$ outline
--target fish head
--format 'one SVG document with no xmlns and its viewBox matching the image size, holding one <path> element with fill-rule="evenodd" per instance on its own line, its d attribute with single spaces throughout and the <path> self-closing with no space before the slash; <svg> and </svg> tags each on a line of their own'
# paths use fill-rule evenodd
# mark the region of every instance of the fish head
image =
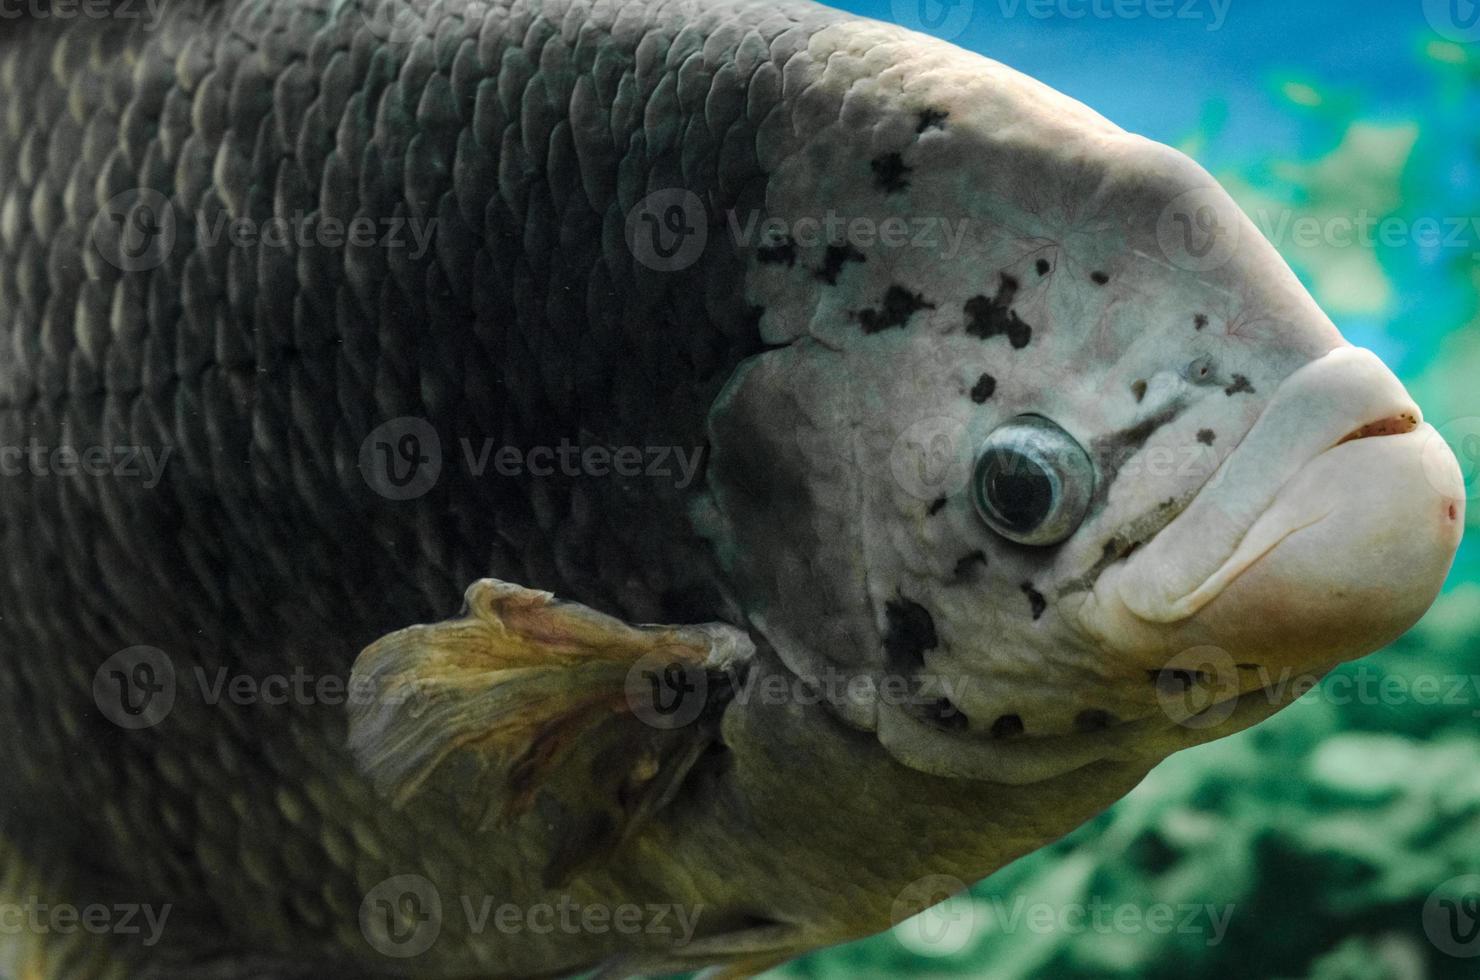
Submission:
<svg viewBox="0 0 1480 980">
<path fill-rule="evenodd" d="M 773 179 L 767 198 L 770 237 L 759 242 L 746 288 L 771 348 L 744 364 L 713 408 L 704 527 L 754 628 L 851 723 L 874 732 L 899 760 L 933 773 L 1021 783 L 1050 778 L 1102 758 L 1151 758 L 1251 724 L 1282 706 L 1293 676 L 1315 676 L 1388 643 L 1414 623 L 1437 595 L 1459 543 L 1465 494 L 1456 460 L 1395 376 L 1374 354 L 1348 344 L 1276 252 L 1212 177 L 1182 153 L 1119 130 L 1078 104 L 983 59 L 945 55 L 930 84 L 877 96 L 870 122 L 824 130 Z"/>
</svg>

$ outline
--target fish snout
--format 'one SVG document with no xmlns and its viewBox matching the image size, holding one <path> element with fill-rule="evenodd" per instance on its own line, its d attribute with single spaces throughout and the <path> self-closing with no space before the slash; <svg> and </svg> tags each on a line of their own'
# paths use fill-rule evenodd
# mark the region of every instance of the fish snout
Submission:
<svg viewBox="0 0 1480 980">
<path fill-rule="evenodd" d="M 1439 434 L 1426 422 L 1398 379 L 1370 351 L 1341 346 L 1303 366 L 1283 382 L 1241 444 L 1186 509 L 1143 548 L 1105 571 L 1078 611 L 1081 624 L 1104 645 L 1150 668 L 1193 647 L 1226 651 L 1231 662 L 1273 670 L 1314 669 L 1362 656 L 1393 640 L 1415 623 L 1436 597 L 1453 560 L 1462 531 L 1466 492 L 1459 464 Z"/>
<path fill-rule="evenodd" d="M 1421 422 L 1402 433 L 1381 432 L 1348 440 L 1310 461 L 1284 488 L 1245 536 L 1226 585 L 1195 614 L 1197 632 L 1236 655 L 1237 660 L 1274 668 L 1300 668 L 1331 664 L 1361 656 L 1395 640 L 1421 617 L 1439 593 L 1457 549 L 1463 525 L 1465 498 L 1463 478 L 1454 455 L 1433 427 Z"/>
</svg>

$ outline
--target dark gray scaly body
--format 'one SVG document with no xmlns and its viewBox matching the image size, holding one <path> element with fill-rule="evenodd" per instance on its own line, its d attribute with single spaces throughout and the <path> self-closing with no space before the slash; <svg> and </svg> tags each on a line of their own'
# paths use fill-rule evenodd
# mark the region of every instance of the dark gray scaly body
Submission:
<svg viewBox="0 0 1480 980">
<path fill-rule="evenodd" d="M 729 200 L 764 190 L 754 133 L 780 102 L 778 70 L 820 12 L 572 4 L 554 18 L 475 2 L 449 12 L 433 40 L 388 45 L 353 8 L 331 20 L 322 3 L 173 3 L 160 21 L 47 19 L 8 25 L 0 50 L 7 101 L 0 150 L 0 322 L 6 355 L 0 377 L 0 444 L 171 448 L 161 482 L 16 474 L 0 482 L 6 585 L 0 596 L 6 680 L 0 690 L 8 763 L 3 769 L 4 833 L 23 856 L 46 848 L 123 889 L 201 916 L 228 943 L 272 923 L 294 940 L 332 933 L 340 901 L 406 862 L 455 856 L 451 843 L 428 839 L 407 855 L 402 816 L 384 812 L 341 754 L 343 712 L 318 706 L 203 706 L 193 672 L 346 674 L 357 651 L 385 631 L 451 613 L 468 581 L 493 573 L 649 621 L 715 615 L 705 566 L 676 519 L 675 481 L 478 478 L 468 473 L 459 439 L 525 448 L 568 440 L 600 445 L 700 447 L 707 405 L 739 359 L 757 349 L 755 317 L 734 301 L 739 260 L 718 250 L 706 259 L 707 294 L 638 268 L 623 240 L 624 212 L 651 188 L 680 184 Z M 214 247 L 192 240 L 221 215 L 262 220 L 299 213 L 336 218 L 435 220 L 433 249 L 414 259 L 408 233 L 386 248 Z M 139 643 L 166 650 L 186 681 L 169 724 L 139 733 L 121 732 L 89 703 L 90 676 L 108 655 Z M 100 204 L 140 186 L 166 194 L 180 215 L 177 242 L 160 268 L 124 274 L 87 243 Z M 446 453 L 442 479 L 422 498 L 393 502 L 373 493 L 358 468 L 361 444 L 376 425 L 401 416 L 432 420 Z M 715 71 L 743 41 L 770 84 Z M 243 870 L 243 852 L 258 846 L 257 875 Z"/>
</svg>

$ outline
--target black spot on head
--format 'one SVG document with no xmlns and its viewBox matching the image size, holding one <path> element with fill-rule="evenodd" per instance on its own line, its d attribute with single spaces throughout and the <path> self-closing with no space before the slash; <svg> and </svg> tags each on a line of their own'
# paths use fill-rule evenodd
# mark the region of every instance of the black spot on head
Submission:
<svg viewBox="0 0 1480 980">
<path fill-rule="evenodd" d="M 1208 318 L 1205 314 L 1199 313 L 1194 316 L 1194 324 L 1196 330 L 1203 330 L 1208 324 Z"/>
<path fill-rule="evenodd" d="M 1038 275 L 1042 276 L 1047 275 L 1051 268 L 1050 264 L 1046 259 L 1040 258 L 1036 262 L 1035 267 Z"/>
<path fill-rule="evenodd" d="M 1197 439 L 1199 443 L 1210 446 L 1215 442 L 1216 434 L 1212 429 L 1200 429 L 1197 434 Z"/>
<path fill-rule="evenodd" d="M 866 256 L 848 242 L 841 245 L 829 245 L 825 253 L 822 266 L 817 269 L 814 274 L 817 279 L 831 285 L 835 285 L 844 265 L 848 262 L 866 262 Z"/>
<path fill-rule="evenodd" d="M 1026 728 L 1020 716 L 1016 714 L 1007 714 L 999 717 L 991 724 L 990 733 L 994 738 L 1006 738 L 1013 737 L 1023 734 Z"/>
<path fill-rule="evenodd" d="M 1010 308 L 1019 288 L 1018 280 L 1003 272 L 996 295 L 990 299 L 981 294 L 967 300 L 964 306 L 967 334 L 986 340 L 998 335 L 1005 335 L 1013 348 L 1020 349 L 1027 346 L 1031 338 L 1032 329 Z"/>
<path fill-rule="evenodd" d="M 857 312 L 856 316 L 866 334 L 873 334 L 889 328 L 903 327 L 914 313 L 924 309 L 934 309 L 935 305 L 925 300 L 921 294 L 912 292 L 898 285 L 891 285 L 885 293 L 882 307 L 878 309 L 865 309 Z"/>
<path fill-rule="evenodd" d="M 904 178 L 913 169 L 904 164 L 900 153 L 892 152 L 880 156 L 871 161 L 871 168 L 874 174 L 875 185 L 889 194 L 904 190 L 909 186 L 909 181 Z"/>
<path fill-rule="evenodd" d="M 931 128 L 944 129 L 944 120 L 949 116 L 948 112 L 932 108 L 926 108 L 919 113 L 916 129 L 916 133 L 920 134 Z"/>
<path fill-rule="evenodd" d="M 980 567 L 986 567 L 988 560 L 984 551 L 978 549 L 964 556 L 957 561 L 954 568 L 954 578 L 958 581 L 963 581 L 972 578 L 976 569 Z"/>
<path fill-rule="evenodd" d="M 1137 403 L 1142 401 L 1147 391 L 1147 382 L 1144 380 L 1137 380 L 1131 384 L 1131 389 Z"/>
<path fill-rule="evenodd" d="M 1182 406 L 1174 404 L 1164 408 L 1110 438 L 1133 450 L 1139 450 L 1157 430 L 1174 420 L 1182 410 Z"/>
<path fill-rule="evenodd" d="M 783 264 L 789 267 L 794 266 L 796 259 L 796 244 L 789 236 L 772 245 L 759 246 L 756 251 L 757 261 L 763 264 Z"/>
<path fill-rule="evenodd" d="M 1035 588 L 1031 582 L 1023 582 L 1020 587 L 1029 600 L 1033 620 L 1038 620 L 1045 611 L 1047 603 L 1043 595 Z"/>
<path fill-rule="evenodd" d="M 1106 499 L 1121 469 L 1149 440 L 1159 429 L 1173 421 L 1185 408 L 1185 402 L 1175 401 L 1165 405 L 1128 427 L 1094 439 L 1088 448 L 1100 477 L 1095 480 L 1090 505 L 1092 511 L 1096 511 Z"/>
<path fill-rule="evenodd" d="M 1087 590 L 1091 588 L 1105 569 L 1114 563 L 1127 557 L 1138 549 L 1140 542 L 1123 538 L 1117 535 L 1112 537 L 1103 544 L 1101 556 L 1083 575 L 1065 584 L 1060 590 L 1060 595 Z"/>
<path fill-rule="evenodd" d="M 947 497 L 938 497 L 930 505 L 927 512 L 929 516 L 934 516 L 944 509 L 947 504 Z"/>
<path fill-rule="evenodd" d="M 1231 397 L 1239 392 L 1255 393 L 1255 389 L 1252 385 L 1247 377 L 1241 374 L 1234 374 L 1232 383 L 1225 388 L 1225 394 Z"/>
<path fill-rule="evenodd" d="M 884 640 L 884 647 L 891 669 L 906 670 L 923 666 L 923 653 L 938 646 L 938 638 L 932 616 L 924 607 L 913 601 L 901 596 L 886 603 L 886 634 Z"/>
<path fill-rule="evenodd" d="M 1111 726 L 1116 720 L 1114 715 L 1102 709 L 1087 709 L 1078 713 L 1074 720 L 1074 727 L 1077 732 L 1086 733 L 1101 731 Z"/>
<path fill-rule="evenodd" d="M 1097 271 L 1091 274 L 1091 280 L 1098 285 L 1106 285 L 1109 281 L 1109 276 L 1105 273 L 1101 271 Z"/>
<path fill-rule="evenodd" d="M 974 402 L 980 404 L 991 398 L 995 391 L 996 383 L 994 378 L 989 374 L 983 373 L 971 389 L 971 397 Z"/>
</svg>

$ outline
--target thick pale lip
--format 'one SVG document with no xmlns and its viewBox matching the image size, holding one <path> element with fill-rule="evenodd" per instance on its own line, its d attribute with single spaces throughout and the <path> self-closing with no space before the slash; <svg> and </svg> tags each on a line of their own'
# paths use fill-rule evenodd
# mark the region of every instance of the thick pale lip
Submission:
<svg viewBox="0 0 1480 980">
<path fill-rule="evenodd" d="M 1274 542 L 1274 538 L 1295 530 L 1296 526 L 1278 528 L 1267 521 L 1255 538 L 1249 535 L 1292 479 L 1314 460 L 1368 427 L 1415 427 L 1423 422 L 1420 410 L 1397 379 L 1370 350 L 1340 346 L 1296 371 L 1280 386 L 1251 430 L 1184 512 L 1122 564 L 1107 570 L 1095 587 L 1100 601 L 1115 599 L 1138 618 L 1151 623 L 1173 623 L 1195 614 Z M 1313 518 L 1314 506 L 1302 516 Z"/>
</svg>

